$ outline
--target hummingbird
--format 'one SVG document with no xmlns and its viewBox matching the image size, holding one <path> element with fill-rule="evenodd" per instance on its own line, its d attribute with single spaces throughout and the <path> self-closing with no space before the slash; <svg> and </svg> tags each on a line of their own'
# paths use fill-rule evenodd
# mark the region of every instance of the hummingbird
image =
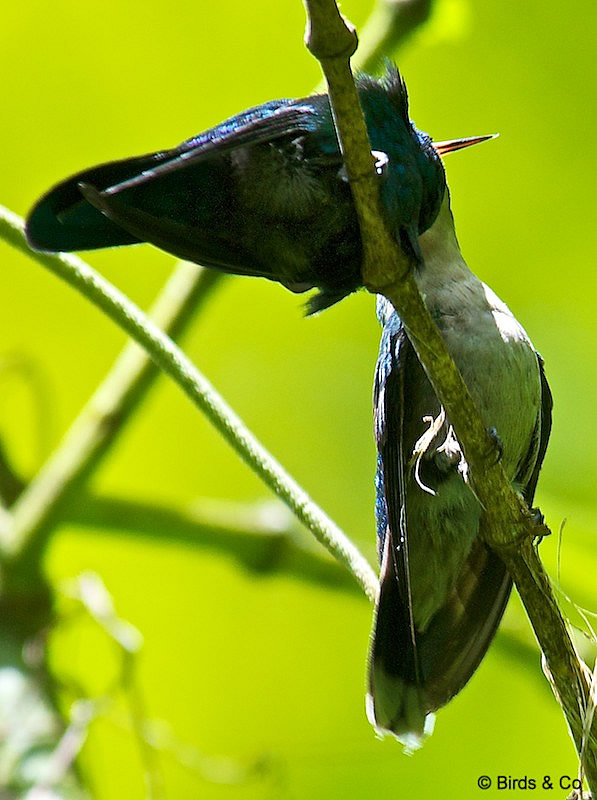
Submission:
<svg viewBox="0 0 597 800">
<path fill-rule="evenodd" d="M 169 150 L 111 162 L 87 169 L 57 184 L 36 203 L 26 221 L 26 236 L 33 250 L 54 252 L 87 250 L 148 242 L 181 258 L 231 274 L 258 276 L 279 282 L 296 293 L 318 288 L 306 306 L 309 314 L 326 308 L 362 286 L 361 270 L 362 250 L 358 222 L 326 94 L 297 99 L 274 100 L 241 113 Z M 417 130 L 409 120 L 407 90 L 396 66 L 388 63 L 385 77 L 377 79 L 361 74 L 356 81 L 369 133 L 386 222 L 412 263 L 422 263 L 418 237 L 431 225 L 439 210 L 446 185 L 440 155 L 488 137 L 432 144 L 430 136 Z"/>
<path fill-rule="evenodd" d="M 436 711 L 450 701 L 467 683 L 490 646 L 509 599 L 512 583 L 503 561 L 482 541 L 483 509 L 468 484 L 468 467 L 454 431 L 418 359 L 397 312 L 385 297 L 377 296 L 377 314 L 383 328 L 374 384 L 374 427 L 377 446 L 376 511 L 380 580 L 370 646 L 368 690 L 366 701 L 367 716 L 379 734 L 392 733 L 409 752 L 418 749 L 433 729 Z M 436 221 L 419 239 L 424 265 L 415 275 L 420 290 L 496 444 L 506 475 L 533 512 L 532 504 L 551 429 L 553 402 L 542 359 L 507 306 L 469 269 L 460 252 L 447 191 Z"/>
<path fill-rule="evenodd" d="M 361 287 L 362 247 L 358 223 L 327 94 L 297 99 L 274 100 L 240 113 L 174 148 L 92 167 L 58 184 L 39 200 L 27 218 L 26 235 L 33 249 L 52 252 L 95 249 L 148 242 L 179 257 L 228 273 L 264 277 L 299 293 L 316 289 L 307 304 L 307 313 L 320 312 Z M 468 468 L 457 437 L 419 361 L 397 311 L 379 295 L 376 308 L 383 329 L 374 382 L 374 429 L 377 448 L 376 511 L 380 580 L 370 644 L 367 713 L 377 732 L 392 734 L 413 750 L 431 729 L 432 715 L 463 688 L 484 656 L 494 636 L 510 594 L 511 580 L 503 563 L 482 541 L 483 512 L 468 483 Z M 479 136 L 436 143 L 410 121 L 407 90 L 398 69 L 388 61 L 384 77 L 357 76 L 357 88 L 369 134 L 385 222 L 411 264 L 417 284 L 453 358 L 462 373 L 486 425 L 499 444 L 500 459 L 513 486 L 531 507 L 551 428 L 552 400 L 542 361 L 525 332 L 504 303 L 467 267 L 457 241 L 442 157 L 449 153 L 493 137 Z"/>
</svg>

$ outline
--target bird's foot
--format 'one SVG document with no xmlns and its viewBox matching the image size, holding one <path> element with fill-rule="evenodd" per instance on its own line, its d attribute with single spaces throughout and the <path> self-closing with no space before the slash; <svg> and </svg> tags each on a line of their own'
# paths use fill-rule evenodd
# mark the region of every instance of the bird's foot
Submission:
<svg viewBox="0 0 597 800">
<path fill-rule="evenodd" d="M 539 545 L 544 537 L 551 535 L 551 531 L 545 523 L 544 515 L 538 507 L 533 507 L 529 509 L 531 517 L 532 523 L 535 528 L 533 541 L 535 545 Z"/>
</svg>

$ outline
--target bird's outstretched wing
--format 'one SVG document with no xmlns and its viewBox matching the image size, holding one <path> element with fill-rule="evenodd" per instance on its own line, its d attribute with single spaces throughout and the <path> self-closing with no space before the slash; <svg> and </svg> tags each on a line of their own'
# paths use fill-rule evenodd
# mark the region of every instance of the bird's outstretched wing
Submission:
<svg viewBox="0 0 597 800">
<path fill-rule="evenodd" d="M 233 149 L 300 135 L 314 129 L 316 106 L 282 100 L 266 104 L 258 109 L 251 109 L 192 139 L 173 149 L 108 163 L 80 172 L 55 186 L 40 199 L 29 215 L 26 228 L 27 239 L 33 248 L 46 251 L 67 251 L 92 249 L 148 241 L 185 258 L 195 259 L 203 243 L 198 230 L 189 230 L 195 225 L 209 222 L 208 201 L 213 198 L 214 214 L 219 211 L 218 193 L 227 187 L 229 178 L 222 157 Z M 226 255 L 219 246 L 219 262 L 209 265 L 224 268 Z M 237 255 L 232 247 L 230 255 L 233 264 Z M 208 237 L 207 225 L 203 225 L 204 237 Z M 183 239 L 191 234 L 190 244 Z"/>
</svg>

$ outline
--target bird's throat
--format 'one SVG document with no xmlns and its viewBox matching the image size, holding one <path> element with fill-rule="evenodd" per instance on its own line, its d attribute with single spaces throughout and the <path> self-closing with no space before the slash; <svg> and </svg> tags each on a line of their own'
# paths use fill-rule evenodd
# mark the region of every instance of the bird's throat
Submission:
<svg viewBox="0 0 597 800">
<path fill-rule="evenodd" d="M 456 284 L 478 283 L 478 280 L 470 270 L 461 253 L 455 229 L 453 216 L 451 210 L 449 193 L 446 189 L 445 197 L 437 217 L 432 226 L 418 238 L 423 258 L 423 267 L 416 274 L 417 287 L 425 297 L 430 311 L 438 299 L 437 294 L 443 294 Z"/>
</svg>

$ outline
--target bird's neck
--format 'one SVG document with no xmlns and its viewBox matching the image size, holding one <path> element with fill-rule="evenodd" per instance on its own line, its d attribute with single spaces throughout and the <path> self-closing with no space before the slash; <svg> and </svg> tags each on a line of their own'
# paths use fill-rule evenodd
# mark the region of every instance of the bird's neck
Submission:
<svg viewBox="0 0 597 800">
<path fill-rule="evenodd" d="M 432 226 L 418 239 L 424 260 L 423 266 L 416 274 L 416 279 L 419 289 L 427 298 L 427 302 L 433 304 L 434 296 L 445 291 L 451 284 L 478 280 L 469 269 L 461 253 L 456 234 L 450 204 L 449 192 L 447 189 L 438 215 Z"/>
</svg>

